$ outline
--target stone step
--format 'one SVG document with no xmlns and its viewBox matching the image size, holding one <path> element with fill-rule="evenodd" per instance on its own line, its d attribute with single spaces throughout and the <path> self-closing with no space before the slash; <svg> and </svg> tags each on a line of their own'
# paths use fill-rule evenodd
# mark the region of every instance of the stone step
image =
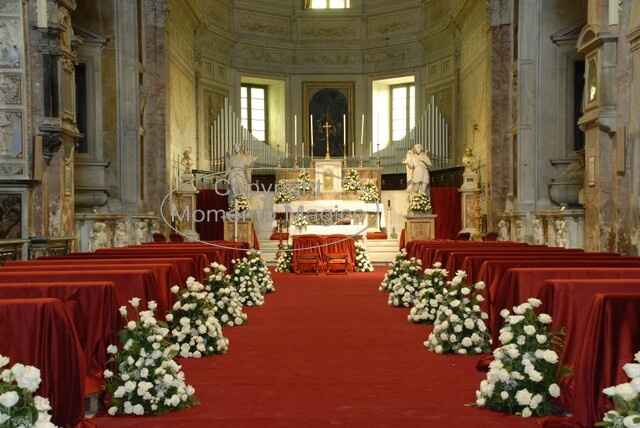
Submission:
<svg viewBox="0 0 640 428">
<path fill-rule="evenodd" d="M 367 240 L 367 249 L 371 262 L 377 264 L 387 264 L 393 261 L 399 250 L 399 241 L 396 239 L 389 239 L 385 240 Z M 272 264 L 275 262 L 275 258 L 278 248 L 279 241 L 274 241 L 269 240 L 260 242 L 261 252 L 264 259 L 267 263 Z"/>
</svg>

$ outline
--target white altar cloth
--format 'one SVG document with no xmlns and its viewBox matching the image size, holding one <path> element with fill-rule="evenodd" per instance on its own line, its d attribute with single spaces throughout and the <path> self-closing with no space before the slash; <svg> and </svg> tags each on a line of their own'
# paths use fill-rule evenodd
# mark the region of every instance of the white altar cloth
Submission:
<svg viewBox="0 0 640 428">
<path fill-rule="evenodd" d="M 330 225 L 326 226 L 322 225 L 308 225 L 303 230 L 293 225 L 289 227 L 289 233 L 291 236 L 312 234 L 315 235 L 340 235 L 353 236 L 358 235 L 362 236 L 366 234 L 369 228 L 367 225 Z"/>
</svg>

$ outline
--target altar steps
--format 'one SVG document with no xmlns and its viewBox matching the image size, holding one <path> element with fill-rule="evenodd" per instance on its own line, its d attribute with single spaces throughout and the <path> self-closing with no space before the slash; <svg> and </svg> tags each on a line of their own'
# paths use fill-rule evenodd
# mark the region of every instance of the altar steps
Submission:
<svg viewBox="0 0 640 428">
<path fill-rule="evenodd" d="M 375 264 L 387 264 L 393 261 L 399 250 L 399 241 L 396 239 L 389 239 L 385 240 L 367 240 L 367 247 L 370 260 Z M 275 259 L 278 248 L 279 241 L 265 240 L 260 242 L 261 252 L 265 261 L 270 265 L 275 263 Z"/>
</svg>

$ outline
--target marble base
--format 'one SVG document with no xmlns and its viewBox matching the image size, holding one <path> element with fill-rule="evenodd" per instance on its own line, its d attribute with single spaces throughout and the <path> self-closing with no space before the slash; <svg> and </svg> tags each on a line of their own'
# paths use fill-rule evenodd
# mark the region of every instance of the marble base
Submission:
<svg viewBox="0 0 640 428">
<path fill-rule="evenodd" d="M 407 243 L 414 240 L 431 240 L 435 239 L 435 227 L 437 215 L 433 215 L 429 214 L 425 215 L 415 215 L 407 215 L 405 226 L 405 239 Z"/>
</svg>

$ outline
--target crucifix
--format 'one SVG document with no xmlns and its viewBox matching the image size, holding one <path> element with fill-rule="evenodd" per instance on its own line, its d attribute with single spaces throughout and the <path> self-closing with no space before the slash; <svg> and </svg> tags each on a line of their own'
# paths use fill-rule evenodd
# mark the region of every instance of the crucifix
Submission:
<svg viewBox="0 0 640 428">
<path fill-rule="evenodd" d="M 322 127 L 325 131 L 326 143 L 326 154 L 325 158 L 330 160 L 330 146 L 329 141 L 330 131 L 333 127 L 330 123 L 327 114 L 327 118 L 322 126 Z"/>
</svg>

